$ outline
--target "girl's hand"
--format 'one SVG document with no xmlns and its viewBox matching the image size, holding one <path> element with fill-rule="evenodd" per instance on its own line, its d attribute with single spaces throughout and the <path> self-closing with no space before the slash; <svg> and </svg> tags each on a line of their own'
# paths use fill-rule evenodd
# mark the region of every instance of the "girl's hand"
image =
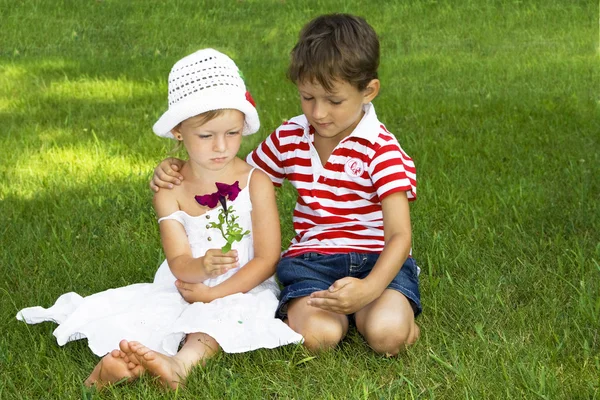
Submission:
<svg viewBox="0 0 600 400">
<path fill-rule="evenodd" d="M 210 278 L 216 277 L 225 273 L 231 269 L 239 267 L 238 256 L 237 250 L 231 250 L 226 253 L 222 253 L 221 249 L 209 249 L 203 257 L 203 266 L 205 274 Z"/>
<path fill-rule="evenodd" d="M 166 158 L 155 168 L 153 176 L 149 184 L 151 191 L 158 192 L 159 188 L 165 188 L 169 189 L 173 188 L 173 184 L 179 185 L 183 179 L 183 177 L 179 172 L 185 164 L 185 161 L 175 158 Z"/>
<path fill-rule="evenodd" d="M 175 284 L 178 290 L 184 299 L 189 303 L 199 302 L 208 303 L 215 299 L 211 295 L 211 288 L 207 286 L 202 283 L 190 283 L 179 280 L 176 280 Z"/>
</svg>

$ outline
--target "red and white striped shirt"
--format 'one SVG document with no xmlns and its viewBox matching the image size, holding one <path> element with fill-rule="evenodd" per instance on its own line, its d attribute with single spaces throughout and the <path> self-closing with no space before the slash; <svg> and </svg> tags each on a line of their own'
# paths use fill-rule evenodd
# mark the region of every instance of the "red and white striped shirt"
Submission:
<svg viewBox="0 0 600 400">
<path fill-rule="evenodd" d="M 314 129 L 303 115 L 293 118 L 282 125 L 262 142 L 246 159 L 248 163 L 265 171 L 277 187 L 287 178 L 299 193 L 293 216 L 293 224 L 296 234 L 284 256 L 289 257 L 311 252 L 330 254 L 353 252 L 379 253 L 385 248 L 381 200 L 394 192 L 406 191 L 409 200 L 416 199 L 416 171 L 412 159 L 403 151 L 394 135 L 390 133 L 378 119 L 372 103 L 364 107 L 365 114 L 353 132 L 338 143 L 324 167 L 313 145 Z"/>
</svg>

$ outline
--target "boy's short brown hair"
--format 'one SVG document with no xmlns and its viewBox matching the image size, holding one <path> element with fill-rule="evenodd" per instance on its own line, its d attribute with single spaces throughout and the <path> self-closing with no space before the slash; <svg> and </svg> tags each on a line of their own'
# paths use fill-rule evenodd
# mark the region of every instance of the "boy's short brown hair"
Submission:
<svg viewBox="0 0 600 400">
<path fill-rule="evenodd" d="M 359 90 L 364 90 L 370 81 L 378 78 L 377 70 L 379 65 L 380 47 L 376 32 L 363 18 L 347 14 L 329 14 L 318 17 L 311 21 L 302 29 L 297 43 L 291 52 L 291 61 L 288 71 L 288 77 L 296 84 L 307 81 L 319 83 L 325 90 L 330 91 L 333 87 L 334 82 L 341 79 L 353 85 Z"/>
</svg>

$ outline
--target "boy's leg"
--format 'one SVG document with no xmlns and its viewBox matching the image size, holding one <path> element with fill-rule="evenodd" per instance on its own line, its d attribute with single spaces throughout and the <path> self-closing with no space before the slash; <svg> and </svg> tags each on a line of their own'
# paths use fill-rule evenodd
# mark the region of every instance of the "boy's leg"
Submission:
<svg viewBox="0 0 600 400">
<path fill-rule="evenodd" d="M 325 350 L 336 346 L 346 334 L 348 327 L 348 319 L 346 315 L 338 314 L 307 305 L 308 296 L 315 291 L 326 290 L 337 280 L 344 276 L 349 260 L 348 254 L 342 254 L 326 255 L 314 253 L 306 253 L 296 257 L 285 257 L 280 260 L 277 269 L 277 277 L 284 288 L 281 293 L 280 305 L 277 312 L 277 316 L 287 322 L 290 327 L 304 337 L 304 346 L 312 351 Z"/>
<path fill-rule="evenodd" d="M 377 353 L 395 356 L 407 346 L 411 345 L 419 338 L 420 330 L 415 322 L 414 311 L 408 299 L 401 293 L 392 289 L 386 289 L 380 297 L 356 313 L 355 318 L 357 329 L 365 338 L 370 347 L 374 349 Z"/>
<path fill-rule="evenodd" d="M 294 298 L 289 302 L 287 320 L 289 326 L 304 337 L 304 346 L 311 351 L 327 350 L 336 346 L 343 338 L 346 334 L 348 329 L 348 319 L 346 315 L 338 314 L 307 305 L 307 297 Z"/>
</svg>

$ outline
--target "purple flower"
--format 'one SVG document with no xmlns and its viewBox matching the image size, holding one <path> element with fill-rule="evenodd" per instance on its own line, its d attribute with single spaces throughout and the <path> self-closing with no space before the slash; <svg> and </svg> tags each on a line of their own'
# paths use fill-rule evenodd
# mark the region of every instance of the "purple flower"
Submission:
<svg viewBox="0 0 600 400">
<path fill-rule="evenodd" d="M 241 190 L 239 186 L 239 181 L 235 181 L 232 185 L 216 182 L 217 191 L 211 194 L 204 195 L 200 196 L 195 196 L 195 200 L 201 205 L 206 206 L 212 208 L 216 207 L 219 202 L 226 210 L 226 200 L 232 201 L 236 199 L 239 194 Z"/>
<path fill-rule="evenodd" d="M 235 181 L 232 185 L 228 185 L 223 183 L 216 182 L 217 190 L 218 188 L 218 193 L 223 196 L 227 196 L 227 199 L 232 201 L 236 199 L 238 195 L 241 190 L 239 186 L 239 181 Z"/>
<path fill-rule="evenodd" d="M 230 251 L 234 242 L 241 241 L 244 236 L 250 233 L 248 229 L 244 231 L 237 221 L 238 217 L 234 215 L 233 207 L 227 207 L 227 200 L 235 201 L 240 192 L 239 181 L 235 181 L 232 185 L 216 182 L 217 191 L 211 194 L 199 196 L 195 196 L 195 200 L 201 205 L 211 208 L 215 208 L 219 202 L 222 205 L 217 222 L 212 222 L 207 225 L 207 228 L 215 228 L 219 230 L 224 238 L 227 242 L 220 250 L 224 253 Z"/>
<path fill-rule="evenodd" d="M 201 205 L 206 206 L 210 208 L 212 208 L 216 207 L 216 206 L 219 201 L 219 197 L 220 197 L 218 192 L 214 193 L 200 196 L 198 195 L 195 196 L 195 200 Z"/>
</svg>

